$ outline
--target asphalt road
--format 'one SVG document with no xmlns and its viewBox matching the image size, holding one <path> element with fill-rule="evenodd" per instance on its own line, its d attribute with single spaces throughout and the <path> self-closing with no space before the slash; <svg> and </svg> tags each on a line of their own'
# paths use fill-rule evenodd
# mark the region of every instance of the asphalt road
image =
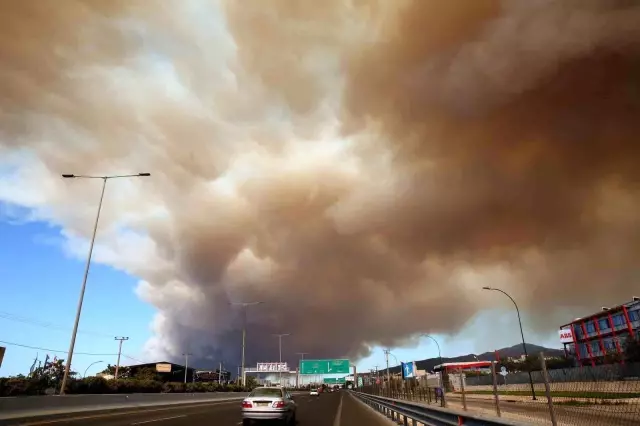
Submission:
<svg viewBox="0 0 640 426">
<path fill-rule="evenodd" d="M 121 411 L 99 414 L 79 414 L 64 418 L 54 417 L 47 419 L 7 423 L 12 425 L 35 426 L 185 426 L 213 425 L 218 426 L 238 426 L 241 422 L 241 410 L 239 401 L 224 402 L 186 406 L 156 407 L 139 411 Z M 360 402 L 346 392 L 325 393 L 317 397 L 311 397 L 307 395 L 298 395 L 295 400 L 298 406 L 297 415 L 297 426 L 390 426 L 390 422 Z"/>
</svg>

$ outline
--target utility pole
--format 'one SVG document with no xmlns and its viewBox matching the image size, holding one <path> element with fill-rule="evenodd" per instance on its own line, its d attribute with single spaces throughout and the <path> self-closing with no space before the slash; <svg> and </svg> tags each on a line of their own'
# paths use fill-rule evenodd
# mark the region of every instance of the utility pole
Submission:
<svg viewBox="0 0 640 426">
<path fill-rule="evenodd" d="M 123 341 L 128 340 L 129 340 L 129 337 L 116 337 L 113 339 L 119 341 L 119 347 L 117 360 L 115 373 L 114 377 L 116 381 L 118 379 L 119 367 L 120 360 L 121 356 L 121 352 Z"/>
<path fill-rule="evenodd" d="M 220 362 L 219 365 L 218 384 L 221 384 L 222 372 L 222 362 Z"/>
<path fill-rule="evenodd" d="M 279 364 L 278 368 L 279 372 L 279 379 L 280 385 L 282 388 L 282 371 L 281 367 L 282 361 L 282 337 L 291 335 L 291 333 L 283 333 L 281 334 L 274 334 L 274 336 L 277 336 L 279 340 Z"/>
<path fill-rule="evenodd" d="M 190 353 L 184 353 L 181 355 L 185 356 L 185 369 L 184 382 L 186 385 L 187 381 L 188 365 L 188 357 L 194 354 Z"/>
<path fill-rule="evenodd" d="M 68 174 L 61 174 L 64 179 L 102 179 L 102 187 L 91 239 L 81 288 L 76 313 L 75 320 L 66 362 L 64 373 L 61 384 L 60 391 L 60 395 L 64 395 L 70 371 L 81 314 L 91 262 L 98 226 L 102 206 L 107 182 L 107 180 L 121 178 L 146 177 L 152 176 L 148 173 L 140 173 L 136 174 L 119 175 L 101 176 L 82 175 Z"/>
<path fill-rule="evenodd" d="M 230 305 L 235 306 L 241 306 L 243 309 L 243 317 L 242 340 L 242 355 L 241 368 L 242 386 L 245 387 L 246 385 L 245 360 L 245 351 L 246 329 L 246 320 L 247 316 L 246 312 L 247 312 L 246 308 L 249 306 L 252 306 L 265 303 L 261 301 L 255 302 L 230 302 Z"/>
</svg>

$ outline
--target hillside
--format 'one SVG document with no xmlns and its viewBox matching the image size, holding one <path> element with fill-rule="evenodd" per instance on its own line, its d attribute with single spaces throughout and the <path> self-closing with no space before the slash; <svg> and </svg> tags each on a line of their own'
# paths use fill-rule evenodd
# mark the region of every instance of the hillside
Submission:
<svg viewBox="0 0 640 426">
<path fill-rule="evenodd" d="M 474 354 L 470 354 L 449 358 L 443 357 L 442 363 L 455 362 L 469 362 L 477 360 L 486 361 L 491 361 L 496 360 L 496 353 L 493 351 L 483 353 L 478 355 Z M 538 345 L 526 343 L 526 347 L 529 355 L 544 352 L 546 356 L 555 356 L 560 357 L 564 356 L 564 351 L 556 349 L 546 348 Z M 519 357 L 524 354 L 522 344 L 517 344 L 510 347 L 499 349 L 497 351 L 501 359 L 510 357 L 514 358 Z M 440 364 L 440 358 L 429 358 L 415 361 L 417 369 L 431 371 L 436 365 Z M 390 372 L 399 372 L 401 367 L 395 366 L 390 368 Z"/>
</svg>

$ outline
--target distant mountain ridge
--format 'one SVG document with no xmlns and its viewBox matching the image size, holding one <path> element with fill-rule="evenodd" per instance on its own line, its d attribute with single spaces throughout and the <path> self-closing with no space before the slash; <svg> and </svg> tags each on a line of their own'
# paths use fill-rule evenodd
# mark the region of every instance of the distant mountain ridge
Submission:
<svg viewBox="0 0 640 426">
<path fill-rule="evenodd" d="M 518 358 L 524 355 L 522 344 L 517 344 L 512 346 L 496 350 L 496 351 L 486 352 L 478 355 L 474 354 L 469 354 L 451 358 L 443 357 L 442 363 L 463 362 L 470 362 L 478 360 L 483 361 L 492 361 L 496 360 L 496 352 L 497 352 L 501 360 L 508 358 Z M 539 354 L 540 352 L 544 352 L 545 356 L 556 357 L 564 357 L 564 351 L 562 350 L 548 348 L 533 344 L 527 343 L 526 348 L 529 355 Z M 420 360 L 415 360 L 416 366 L 418 370 L 424 370 L 431 371 L 435 366 L 440 364 L 440 359 L 436 357 Z M 395 373 L 400 372 L 400 366 L 390 366 L 390 372 Z M 407 363 L 409 360 L 405 360 Z"/>
</svg>

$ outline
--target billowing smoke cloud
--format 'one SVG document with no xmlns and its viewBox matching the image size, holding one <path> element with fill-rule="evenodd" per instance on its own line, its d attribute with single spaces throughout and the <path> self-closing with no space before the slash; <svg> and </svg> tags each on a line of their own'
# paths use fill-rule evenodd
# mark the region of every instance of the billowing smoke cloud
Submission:
<svg viewBox="0 0 640 426">
<path fill-rule="evenodd" d="M 142 278 L 137 294 L 160 309 L 148 348 L 154 355 L 176 357 L 187 349 L 201 356 L 238 360 L 241 313 L 231 302 L 265 302 L 248 309 L 250 363 L 277 357 L 276 333 L 288 333 L 284 355 L 291 361 L 293 352 L 308 352 L 316 357 L 366 354 L 372 344 L 397 345 L 419 332 L 455 333 L 478 312 L 499 302 L 478 290 L 484 285 L 501 286 L 515 295 L 541 331 L 567 320 L 567 307 L 591 308 L 628 299 L 638 278 L 635 254 L 640 247 L 638 208 L 640 85 L 640 8 L 636 2 L 618 0 L 338 1 L 164 1 L 151 8 L 143 1 L 66 1 L 53 8 L 48 2 L 26 1 L 2 4 L 0 12 L 0 171 L 0 200 L 33 209 L 34 217 L 61 223 L 73 249 L 82 254 L 91 228 L 99 188 L 87 181 L 60 181 L 60 172 L 92 174 L 149 171 L 153 177 L 143 181 L 113 181 L 109 184 L 99 238 L 98 259 Z"/>
</svg>

